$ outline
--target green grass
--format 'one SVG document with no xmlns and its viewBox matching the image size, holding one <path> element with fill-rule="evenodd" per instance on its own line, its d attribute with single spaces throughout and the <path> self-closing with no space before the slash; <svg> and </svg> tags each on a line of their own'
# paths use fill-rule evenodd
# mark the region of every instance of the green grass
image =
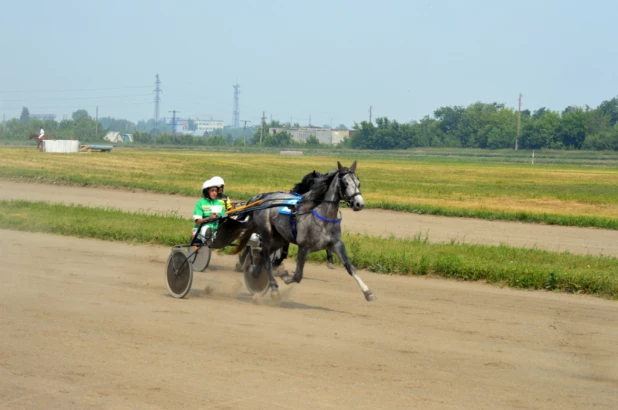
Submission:
<svg viewBox="0 0 618 410">
<path fill-rule="evenodd" d="M 461 243 L 433 244 L 419 235 L 408 239 L 383 238 L 346 234 L 344 238 L 352 263 L 358 268 L 363 268 L 379 273 L 405 275 L 433 275 L 469 281 L 479 280 L 519 288 L 593 294 L 618 300 L 618 259 L 610 257 L 573 255 L 568 253 L 557 253 L 534 249 L 524 249 L 499 246 L 470 245 Z M 46 232 L 62 235 L 134 243 L 170 246 L 188 242 L 192 226 L 191 221 L 172 215 L 146 215 L 107 209 L 76 206 L 52 205 L 42 202 L 12 201 L 0 201 L 0 228 L 36 232 Z M 311 261 L 326 261 L 324 252 L 309 255 Z M 291 255 L 295 255 L 295 247 L 291 247 Z"/>
<path fill-rule="evenodd" d="M 286 156 L 256 152 L 216 152 L 125 149 L 106 154 L 44 154 L 29 148 L 0 147 L 0 178 L 88 186 L 106 186 L 134 190 L 143 190 L 197 197 L 202 181 L 218 173 L 226 179 L 226 194 L 237 200 L 245 200 L 257 193 L 278 190 L 288 190 L 305 174 L 315 169 L 322 172 L 335 169 L 337 159 L 347 165 L 359 157 L 358 174 L 362 182 L 361 188 L 367 207 L 440 215 L 482 218 L 618 229 L 618 167 L 563 164 L 526 164 L 514 162 L 489 162 L 484 160 L 492 153 L 498 158 L 522 158 L 522 151 L 516 153 L 473 150 L 450 151 L 430 150 L 411 152 L 368 155 L 368 153 L 329 150 L 320 156 Z M 545 153 L 546 156 L 561 156 L 601 162 L 606 154 L 570 152 Z"/>
</svg>

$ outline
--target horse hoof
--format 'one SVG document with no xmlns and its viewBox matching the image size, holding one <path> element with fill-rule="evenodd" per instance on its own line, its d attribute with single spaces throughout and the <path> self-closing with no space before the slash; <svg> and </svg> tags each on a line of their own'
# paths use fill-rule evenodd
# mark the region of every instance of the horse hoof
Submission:
<svg viewBox="0 0 618 410">
<path fill-rule="evenodd" d="M 365 297 L 368 302 L 376 300 L 378 298 L 369 290 L 365 292 L 364 293 Z"/>
<path fill-rule="evenodd" d="M 331 269 L 335 269 L 335 268 L 334 264 L 329 262 L 327 265 L 328 268 Z"/>
<path fill-rule="evenodd" d="M 274 270 L 273 275 L 276 276 L 282 277 L 285 275 L 289 275 L 288 271 L 282 266 L 280 265 Z"/>
<path fill-rule="evenodd" d="M 286 273 L 287 274 L 281 275 L 281 279 L 282 279 L 284 283 L 288 285 L 292 283 L 294 280 L 293 276 L 290 275 Z"/>
<path fill-rule="evenodd" d="M 280 300 L 280 296 L 279 291 L 275 289 L 271 291 L 271 297 L 272 299 L 277 301 Z"/>
</svg>

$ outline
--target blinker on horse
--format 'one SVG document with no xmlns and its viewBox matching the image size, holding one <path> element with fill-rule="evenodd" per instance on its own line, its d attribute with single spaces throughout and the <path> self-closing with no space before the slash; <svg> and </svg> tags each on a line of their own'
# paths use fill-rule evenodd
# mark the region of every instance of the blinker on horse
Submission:
<svg viewBox="0 0 618 410">
<path fill-rule="evenodd" d="M 339 216 L 339 202 L 344 201 L 355 211 L 363 210 L 364 202 L 360 189 L 360 181 L 355 173 L 357 162 L 355 161 L 349 168 L 343 166 L 338 162 L 338 169 L 317 179 L 309 191 L 302 196 L 297 205 L 293 225 L 289 215 L 278 213 L 278 206 L 257 210 L 250 215 L 249 227 L 240 238 L 239 252 L 244 248 L 252 233 L 257 232 L 262 240 L 260 264 L 254 270 L 254 275 L 259 275 L 264 264 L 268 273 L 272 297 L 278 298 L 278 286 L 272 271 L 271 252 L 291 243 L 298 245 L 297 263 L 294 275 L 285 274 L 280 276 L 286 284 L 301 283 L 304 266 L 309 253 L 327 249 L 335 253 L 342 262 L 348 272 L 357 282 L 367 301 L 376 300 L 375 296 L 358 275 L 354 266 L 350 263 L 345 246 L 341 238 L 341 220 Z M 290 194 L 280 193 L 269 193 L 261 198 L 263 202 L 270 201 L 283 204 L 291 198 Z"/>
</svg>

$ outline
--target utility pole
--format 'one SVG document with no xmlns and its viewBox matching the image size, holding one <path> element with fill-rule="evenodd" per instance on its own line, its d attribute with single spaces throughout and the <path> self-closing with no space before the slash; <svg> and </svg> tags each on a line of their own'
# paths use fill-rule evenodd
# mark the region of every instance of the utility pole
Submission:
<svg viewBox="0 0 618 410">
<path fill-rule="evenodd" d="M 309 115 L 309 127 L 311 127 L 311 115 Z"/>
<path fill-rule="evenodd" d="M 371 124 L 372 120 L 372 107 L 370 104 L 369 111 L 369 121 Z"/>
<path fill-rule="evenodd" d="M 96 107 L 95 122 L 95 135 L 98 140 L 98 106 Z"/>
<path fill-rule="evenodd" d="M 155 89 L 155 110 L 154 114 L 155 128 L 154 126 L 155 132 L 158 132 L 159 128 L 159 113 L 160 97 L 159 93 L 161 92 L 159 76 L 160 75 L 156 74 Z"/>
<path fill-rule="evenodd" d="M 245 123 L 244 124 L 243 136 L 245 145 L 247 145 L 246 134 L 247 121 L 248 122 L 252 122 L 249 120 L 240 120 Z"/>
<path fill-rule="evenodd" d="M 170 112 L 173 114 L 172 123 L 172 135 L 175 135 L 176 129 L 176 113 L 180 113 L 180 111 L 174 110 L 168 112 Z"/>
<path fill-rule="evenodd" d="M 261 126 L 260 143 L 262 143 L 264 131 L 265 119 L 265 112 L 263 111 Z"/>
<path fill-rule="evenodd" d="M 518 141 L 520 136 L 520 132 L 521 112 L 521 105 L 522 93 L 520 93 L 519 96 L 518 119 L 517 117 L 517 134 L 515 144 L 515 150 L 518 150 Z"/>
<path fill-rule="evenodd" d="M 234 90 L 233 111 L 233 115 L 232 126 L 235 128 L 239 128 L 240 124 L 239 126 L 240 121 L 239 119 L 240 115 L 239 110 L 239 105 L 240 85 L 238 84 L 234 84 L 233 86 Z"/>
</svg>

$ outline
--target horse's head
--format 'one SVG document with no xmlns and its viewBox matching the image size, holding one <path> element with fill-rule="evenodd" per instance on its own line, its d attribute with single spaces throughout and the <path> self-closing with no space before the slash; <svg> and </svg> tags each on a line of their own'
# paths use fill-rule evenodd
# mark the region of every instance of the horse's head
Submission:
<svg viewBox="0 0 618 410">
<path fill-rule="evenodd" d="M 357 162 L 356 160 L 350 168 L 344 167 L 338 161 L 338 166 L 340 189 L 340 197 L 355 211 L 359 211 L 363 209 L 364 205 L 364 200 L 360 191 L 360 181 L 355 173 Z"/>
</svg>

